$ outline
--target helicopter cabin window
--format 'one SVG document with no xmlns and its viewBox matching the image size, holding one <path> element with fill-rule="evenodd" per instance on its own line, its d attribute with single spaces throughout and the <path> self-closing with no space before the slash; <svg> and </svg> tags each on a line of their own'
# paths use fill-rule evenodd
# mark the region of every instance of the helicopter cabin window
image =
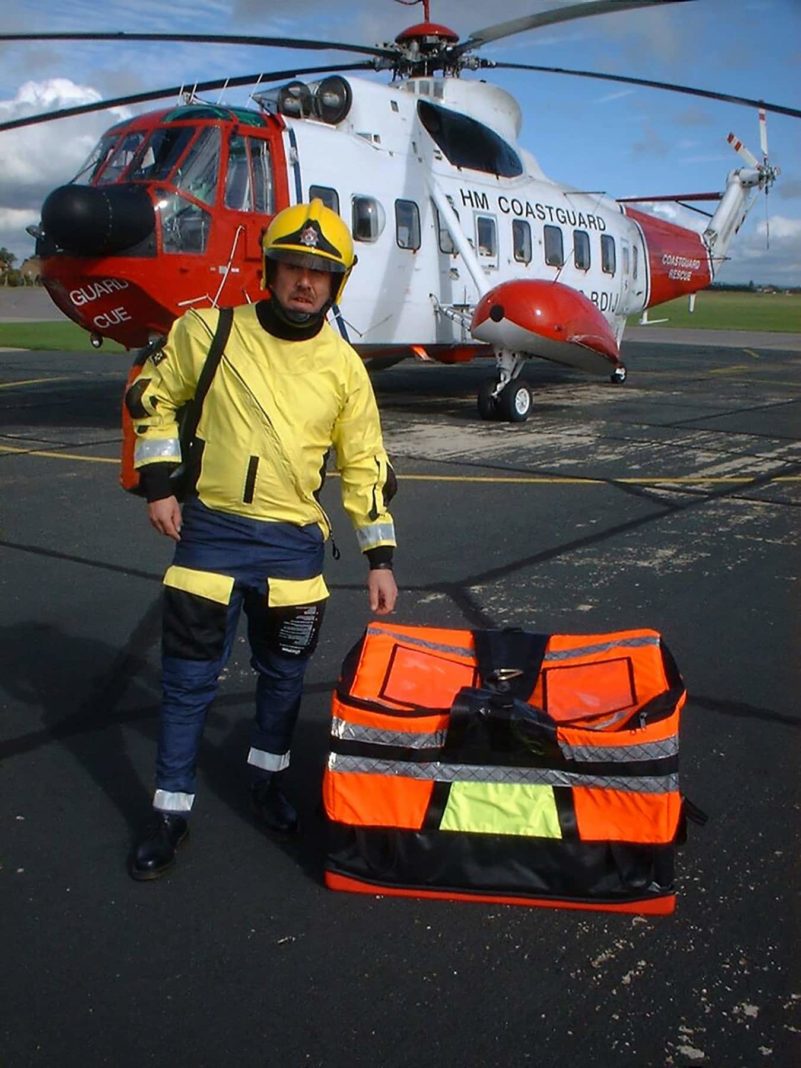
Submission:
<svg viewBox="0 0 801 1068">
<path fill-rule="evenodd" d="M 467 168 L 502 177 L 515 177 L 523 174 L 523 166 L 516 152 L 494 131 L 476 120 L 423 100 L 419 100 L 417 106 L 419 117 L 424 127 L 452 165 Z"/>
<path fill-rule="evenodd" d="M 513 250 L 515 261 L 528 264 L 532 258 L 532 241 L 530 224 L 526 220 L 518 219 L 513 219 L 512 224 Z"/>
<path fill-rule="evenodd" d="M 553 225 L 545 225 L 543 228 L 544 240 L 544 250 L 546 265 L 560 267 L 564 265 L 564 257 L 563 236 L 561 228 Z"/>
<path fill-rule="evenodd" d="M 181 165 L 176 171 L 172 181 L 176 186 L 205 203 L 211 204 L 215 202 L 217 185 L 221 143 L 221 135 L 218 127 L 207 127 L 201 131 Z"/>
<path fill-rule="evenodd" d="M 125 135 L 115 149 L 113 154 L 100 175 L 97 184 L 101 185 L 110 184 L 118 180 L 127 169 L 137 153 L 145 137 L 145 133 L 140 131 Z"/>
<path fill-rule="evenodd" d="M 274 210 L 272 174 L 272 166 L 268 143 L 262 139 L 235 134 L 230 137 L 225 187 L 225 207 L 238 211 L 271 214 Z"/>
<path fill-rule="evenodd" d="M 145 143 L 141 146 L 127 176 L 129 180 L 165 180 L 181 157 L 195 133 L 195 126 L 173 126 L 155 129 Z"/>
<path fill-rule="evenodd" d="M 415 251 L 421 247 L 421 232 L 419 206 L 414 202 L 405 200 L 395 200 L 396 242 L 400 248 Z"/>
<path fill-rule="evenodd" d="M 601 243 L 602 269 L 604 273 L 614 275 L 616 271 L 616 254 L 614 238 L 609 235 L 601 234 Z"/>
<path fill-rule="evenodd" d="M 477 246 L 480 257 L 495 259 L 497 255 L 497 238 L 496 223 L 494 218 L 485 216 L 476 216 L 476 228 Z"/>
<path fill-rule="evenodd" d="M 574 262 L 576 269 L 586 271 L 590 269 L 591 261 L 589 234 L 585 231 L 581 230 L 573 230 L 573 239 L 574 245 L 573 249 L 574 257 Z"/>
<path fill-rule="evenodd" d="M 312 184 L 309 188 L 309 200 L 317 198 L 321 200 L 326 207 L 339 214 L 340 208 L 339 196 L 336 190 L 332 188 Z"/>
<path fill-rule="evenodd" d="M 376 241 L 383 231 L 385 224 L 385 216 L 384 209 L 378 201 L 371 197 L 357 195 L 352 198 L 352 233 L 355 240 L 371 243 Z"/>
<path fill-rule="evenodd" d="M 439 211 L 435 209 L 438 238 L 438 246 L 441 252 L 451 255 L 455 255 L 457 250 L 449 230 L 443 221 Z M 459 218 L 458 213 L 453 209 L 457 219 Z M 452 200 L 448 197 L 449 202 Z M 451 201 L 451 209 L 453 205 Z"/>
</svg>

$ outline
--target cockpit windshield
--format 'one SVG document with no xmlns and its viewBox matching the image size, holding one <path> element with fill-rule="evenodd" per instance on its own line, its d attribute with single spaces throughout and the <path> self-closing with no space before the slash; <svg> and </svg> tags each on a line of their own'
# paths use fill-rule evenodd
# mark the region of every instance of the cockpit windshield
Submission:
<svg viewBox="0 0 801 1068">
<path fill-rule="evenodd" d="M 169 126 L 155 129 L 138 151 L 135 159 L 127 175 L 127 180 L 157 180 L 164 181 L 177 163 L 195 132 L 195 126 Z"/>
<path fill-rule="evenodd" d="M 94 148 L 81 168 L 73 179 L 74 183 L 82 185 L 90 184 L 112 153 L 119 138 L 119 133 L 115 131 L 107 131 Z"/>
</svg>

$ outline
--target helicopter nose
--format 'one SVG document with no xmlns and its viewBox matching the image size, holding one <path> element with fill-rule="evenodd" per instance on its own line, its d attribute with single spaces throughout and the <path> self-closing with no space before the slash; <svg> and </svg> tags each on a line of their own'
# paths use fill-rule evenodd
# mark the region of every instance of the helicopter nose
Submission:
<svg viewBox="0 0 801 1068">
<path fill-rule="evenodd" d="M 42 222 L 45 233 L 64 251 L 81 256 L 97 256 L 117 253 L 138 244 L 154 231 L 155 223 L 153 205 L 144 187 L 131 184 L 97 187 L 69 184 L 56 189 L 47 196 L 42 208 Z"/>
</svg>

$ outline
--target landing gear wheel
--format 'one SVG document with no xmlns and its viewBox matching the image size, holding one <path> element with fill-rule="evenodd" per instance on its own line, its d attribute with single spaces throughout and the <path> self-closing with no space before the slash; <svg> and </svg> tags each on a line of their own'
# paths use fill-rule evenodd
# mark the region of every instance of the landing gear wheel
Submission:
<svg viewBox="0 0 801 1068">
<path fill-rule="evenodd" d="M 527 420 L 532 406 L 532 400 L 530 391 L 528 387 L 518 382 L 514 381 L 507 384 L 500 393 L 497 400 L 497 418 L 510 422 L 523 422 Z"/>
<path fill-rule="evenodd" d="M 496 380 L 489 379 L 482 382 L 478 392 L 477 401 L 478 409 L 481 419 L 486 420 L 495 420 L 498 416 L 498 403 L 496 398 L 492 395 L 497 385 Z"/>
<path fill-rule="evenodd" d="M 614 384 L 621 384 L 625 382 L 627 377 L 627 369 L 621 365 L 616 367 L 610 376 L 610 381 Z"/>
</svg>

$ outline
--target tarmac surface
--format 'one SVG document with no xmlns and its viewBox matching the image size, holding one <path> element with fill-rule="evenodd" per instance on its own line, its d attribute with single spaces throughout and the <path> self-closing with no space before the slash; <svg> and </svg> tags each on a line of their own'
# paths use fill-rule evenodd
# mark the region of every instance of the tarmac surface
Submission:
<svg viewBox="0 0 801 1068">
<path fill-rule="evenodd" d="M 439 1068 L 670 1068 L 682 1066 L 795 1068 L 801 1061 L 801 964 L 799 960 L 801 593 L 801 347 L 795 337 L 775 349 L 753 337 L 667 345 L 639 332 L 624 347 L 630 379 L 621 387 L 540 363 L 526 369 L 535 404 L 530 422 L 515 426 L 477 421 L 474 395 L 487 367 L 399 366 L 375 378 L 389 448 L 398 469 L 398 622 L 463 627 L 521 625 L 533 630 L 595 633 L 642 625 L 662 631 L 690 691 L 681 733 L 681 789 L 709 818 L 677 853 L 678 911 L 663 918 L 333 893 L 321 885 L 325 838 L 319 803 L 331 694 L 342 658 L 368 622 L 363 568 L 331 478 L 325 492 L 343 559 L 326 563 L 332 599 L 318 652 L 312 663 L 289 777 L 305 830 L 296 844 L 276 844 L 252 825 L 246 801 L 244 767 L 253 680 L 242 635 L 207 723 L 191 838 L 168 877 L 137 884 L 126 875 L 126 852 L 149 806 L 157 726 L 160 578 L 171 550 L 147 525 L 142 504 L 117 488 L 118 408 L 129 357 L 122 354 L 0 353 L 0 785 L 1 1061 L 2 1065 L 109 1065 Z"/>
</svg>

